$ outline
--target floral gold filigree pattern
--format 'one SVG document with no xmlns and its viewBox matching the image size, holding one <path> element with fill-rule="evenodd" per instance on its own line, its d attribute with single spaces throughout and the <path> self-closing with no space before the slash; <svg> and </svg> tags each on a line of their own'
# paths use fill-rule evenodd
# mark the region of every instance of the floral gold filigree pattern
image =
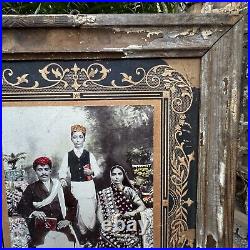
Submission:
<svg viewBox="0 0 250 250">
<path fill-rule="evenodd" d="M 157 88 L 160 86 L 164 86 L 165 90 L 169 91 L 171 95 L 170 99 L 171 101 L 171 107 L 175 113 L 185 113 L 191 106 L 193 97 L 192 94 L 192 89 L 188 81 L 179 73 L 168 65 L 157 65 L 149 70 L 146 75 L 146 82 L 149 87 L 153 88 Z"/>
<path fill-rule="evenodd" d="M 99 63 L 94 63 L 90 65 L 86 68 L 79 68 L 75 62 L 74 66 L 71 68 L 64 68 L 60 65 L 56 63 L 50 63 L 43 68 L 38 70 L 42 78 L 50 84 L 46 86 L 42 86 L 37 80 L 31 86 L 23 85 L 24 82 L 26 84 L 30 83 L 28 79 L 29 74 L 25 74 L 16 78 L 17 82 L 13 83 L 8 80 L 9 77 L 13 76 L 13 72 L 12 69 L 5 69 L 3 72 L 3 83 L 6 83 L 14 87 L 24 89 L 40 89 L 51 88 L 58 84 L 63 83 L 63 88 L 66 89 L 69 87 L 76 91 L 82 86 L 86 88 L 91 84 L 101 87 L 122 89 L 137 85 L 143 81 L 146 73 L 143 68 L 137 68 L 135 72 L 137 75 L 142 77 L 138 81 L 134 81 L 131 76 L 127 75 L 125 72 L 119 74 L 122 76 L 121 81 L 122 83 L 126 83 L 126 85 L 122 84 L 117 84 L 116 80 L 112 80 L 109 85 L 105 85 L 101 82 L 106 79 L 111 70 L 112 69 L 108 69 L 103 65 Z"/>
<path fill-rule="evenodd" d="M 17 77 L 17 81 L 13 83 L 9 79 L 13 74 L 13 70 L 8 68 L 3 71 L 3 83 L 10 85 L 16 88 L 27 89 L 40 89 L 51 88 L 62 83 L 64 89 L 72 88 L 74 91 L 78 91 L 81 86 L 87 89 L 91 85 L 95 85 L 101 88 L 115 89 L 120 89 L 129 88 L 141 84 L 145 84 L 149 87 L 156 90 L 159 88 L 170 91 L 172 95 L 172 105 L 176 112 L 185 112 L 191 104 L 192 96 L 192 89 L 184 77 L 168 65 L 158 65 L 148 70 L 148 72 L 143 68 L 136 68 L 135 72 L 140 78 L 139 80 L 135 81 L 132 76 L 124 72 L 120 72 L 121 78 L 121 82 L 117 84 L 117 80 L 112 79 L 109 84 L 103 84 L 103 80 L 106 80 L 111 70 L 106 68 L 102 63 L 95 63 L 91 64 L 86 68 L 81 68 L 75 63 L 72 68 L 63 68 L 59 63 L 51 63 L 38 70 L 43 79 L 49 83 L 45 86 L 43 86 L 37 81 L 30 83 L 29 74 L 25 74 Z"/>
<path fill-rule="evenodd" d="M 116 88 L 126 88 L 131 87 L 137 85 L 143 81 L 146 73 L 144 69 L 142 68 L 137 68 L 136 70 L 136 74 L 138 75 L 142 75 L 141 79 L 138 81 L 134 81 L 132 78 L 132 76 L 130 76 L 125 73 L 120 73 L 120 74 L 122 77 L 121 81 L 123 84 L 124 82 L 129 84 L 127 86 L 127 84 L 123 86 L 122 87 L 119 83 L 119 85 L 117 85 L 115 80 L 113 80 L 111 81 L 111 85 Z"/>
<path fill-rule="evenodd" d="M 180 115 L 179 124 L 175 127 L 174 140 L 174 147 L 170 159 L 171 163 L 170 174 L 170 190 L 174 195 L 175 199 L 173 208 L 169 216 L 174 218 L 173 219 L 170 224 L 171 232 L 169 243 L 171 247 L 184 247 L 187 239 L 183 233 L 183 232 L 188 230 L 187 220 L 188 212 L 185 206 L 186 204 L 189 208 L 193 203 L 193 202 L 189 197 L 185 200 L 188 190 L 187 186 L 190 169 L 190 164 L 194 159 L 194 151 L 190 154 L 186 155 L 183 147 L 185 142 L 179 142 L 178 135 L 182 135 L 182 127 L 185 123 L 185 115 Z"/>
<path fill-rule="evenodd" d="M 28 83 L 28 79 L 26 78 L 30 75 L 28 74 L 24 74 L 20 76 L 19 76 L 15 79 L 18 80 L 14 83 L 9 82 L 6 78 L 6 75 L 10 77 L 13 75 L 13 70 L 11 69 L 5 69 L 3 72 L 3 83 L 5 82 L 10 85 L 14 87 L 18 87 L 18 85 L 20 85 L 22 83 Z"/>
</svg>

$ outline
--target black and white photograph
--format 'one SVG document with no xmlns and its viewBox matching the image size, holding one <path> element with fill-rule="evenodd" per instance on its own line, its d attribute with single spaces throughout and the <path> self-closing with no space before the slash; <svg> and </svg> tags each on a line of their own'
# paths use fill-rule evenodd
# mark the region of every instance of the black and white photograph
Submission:
<svg viewBox="0 0 250 250">
<path fill-rule="evenodd" d="M 9 106 L 3 107 L 3 156 L 7 205 L 11 247 L 16 248 L 117 248 L 153 248 L 153 178 L 154 106 L 141 104 L 131 105 L 116 102 L 115 105 L 80 105 L 76 103 L 65 105 L 35 105 Z"/>
</svg>

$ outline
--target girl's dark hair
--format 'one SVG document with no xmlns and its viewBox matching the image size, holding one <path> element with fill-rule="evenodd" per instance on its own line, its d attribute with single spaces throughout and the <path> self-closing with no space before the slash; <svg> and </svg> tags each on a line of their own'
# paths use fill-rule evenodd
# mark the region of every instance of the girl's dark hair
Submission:
<svg viewBox="0 0 250 250">
<path fill-rule="evenodd" d="M 123 173 L 124 178 L 122 184 L 125 186 L 129 186 L 127 187 L 133 188 L 133 187 L 130 181 L 124 168 L 121 166 L 117 164 L 117 165 L 112 166 L 112 168 L 110 170 L 110 174 L 111 174 L 113 170 L 117 168 L 121 170 Z"/>
</svg>

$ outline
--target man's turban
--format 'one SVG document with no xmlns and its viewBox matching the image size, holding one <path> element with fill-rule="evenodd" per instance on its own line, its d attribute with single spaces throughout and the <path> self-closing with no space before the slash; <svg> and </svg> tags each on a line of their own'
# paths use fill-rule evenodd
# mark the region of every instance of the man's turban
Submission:
<svg viewBox="0 0 250 250">
<path fill-rule="evenodd" d="M 48 165 L 51 169 L 52 165 L 52 161 L 47 157 L 40 157 L 36 159 L 33 163 L 33 169 L 36 170 L 36 167 L 39 165 L 43 166 Z"/>
<path fill-rule="evenodd" d="M 71 134 L 74 132 L 82 132 L 84 135 L 86 132 L 86 128 L 84 126 L 77 124 L 76 125 L 72 125 L 71 128 Z"/>
</svg>

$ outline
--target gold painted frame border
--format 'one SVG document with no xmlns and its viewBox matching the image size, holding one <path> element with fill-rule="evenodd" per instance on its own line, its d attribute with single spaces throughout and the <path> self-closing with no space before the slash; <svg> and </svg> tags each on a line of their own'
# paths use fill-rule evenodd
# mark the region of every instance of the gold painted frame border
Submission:
<svg viewBox="0 0 250 250">
<path fill-rule="evenodd" d="M 119 87 L 113 79 L 110 86 L 104 86 L 100 84 L 101 80 L 105 79 L 109 71 L 102 64 L 98 63 L 96 69 L 92 63 L 87 70 L 78 68 L 76 63 L 72 69 L 74 73 L 72 77 L 73 82 L 72 87 L 75 92 L 82 86 L 88 91 L 91 90 L 91 85 L 96 85 L 95 81 L 91 81 L 88 75 L 87 80 L 80 82 L 79 73 L 96 72 L 99 66 L 102 76 L 97 85 L 99 90 L 108 88 L 108 90 L 129 88 L 134 86 L 140 88 L 139 84 L 144 83 L 149 89 L 158 90 L 163 90 L 161 100 L 157 103 L 161 103 L 163 111 L 163 121 L 159 120 L 159 108 L 156 114 L 158 122 L 154 122 L 154 132 L 156 139 L 154 137 L 154 143 L 160 141 L 165 151 L 158 146 L 154 146 L 159 150 L 154 152 L 156 157 L 156 166 L 160 166 L 160 169 L 154 169 L 155 173 L 160 173 L 160 178 L 153 182 L 156 183 L 161 183 L 160 189 L 154 184 L 156 202 L 154 202 L 154 218 L 161 226 L 161 238 L 158 231 L 154 230 L 155 247 L 166 246 L 168 236 L 170 246 L 178 246 L 181 237 L 183 247 L 187 238 L 183 231 L 188 231 L 187 220 L 187 211 L 184 207 L 184 203 L 189 206 L 194 202 L 189 199 L 184 200 L 187 190 L 187 181 L 189 174 L 190 163 L 194 158 L 194 151 L 192 155 L 186 155 L 183 148 L 185 142 L 179 142 L 177 138 L 177 134 L 181 134 L 181 129 L 185 122 L 185 114 L 191 106 L 192 102 L 192 89 L 190 83 L 179 73 L 168 65 L 157 65 L 151 68 L 147 72 L 142 68 L 134 70 L 138 74 L 139 70 L 144 72 L 142 77 L 138 82 L 133 81 L 133 77 L 124 72 L 121 72 L 122 78 L 122 82 L 128 82 L 130 85 Z M 5 79 L 7 73 L 10 77 L 14 72 L 10 69 L 4 69 L 3 74 L 3 86 L 10 85 L 14 89 L 21 89 L 21 91 L 35 91 L 39 86 L 39 82 L 31 87 L 21 87 L 18 85 L 29 82 L 26 78 L 29 74 L 28 72 L 24 75 L 17 77 L 17 83 L 12 83 Z M 71 72 L 68 68 L 64 69 L 58 64 L 54 64 L 50 71 L 57 77 L 61 77 L 56 83 L 45 88 L 52 89 L 59 84 L 63 85 L 62 91 L 69 86 L 68 82 L 64 80 L 65 72 Z M 168 209 L 169 191 L 174 195 L 175 203 L 174 209 L 169 213 Z M 49 81 L 47 77 L 50 73 L 48 69 L 51 64 L 48 64 L 39 72 L 45 80 Z M 66 102 L 72 104 L 83 104 L 87 101 L 82 99 L 80 94 L 75 95 L 73 91 L 73 98 L 77 98 L 79 102 Z M 104 98 L 101 104 L 110 103 L 116 104 L 117 100 L 108 101 Z M 167 156 L 159 165 L 159 155 L 163 155 Z M 8 103 L 8 106 L 23 105 L 23 101 L 19 103 Z M 162 127 L 163 132 L 160 139 L 158 130 Z M 145 97 L 140 99 L 139 103 L 144 104 L 145 102 Z M 30 102 L 28 106 L 37 105 L 39 103 Z M 31 98 L 36 99 L 39 95 L 33 94 Z M 147 102 L 148 104 L 156 102 L 154 99 Z M 94 103 L 100 105 L 99 101 L 95 99 Z M 46 105 L 50 106 L 52 104 L 47 100 Z M 64 95 L 59 95 L 61 99 L 64 99 Z M 130 103 L 138 103 L 129 99 Z M 135 96 L 132 90 L 131 97 Z M 148 98 L 153 95 L 148 93 Z M 170 236 L 165 234 L 170 231 Z M 193 240 L 188 244 L 193 245 Z M 168 133 L 172 129 L 174 133 Z M 119 100 L 122 104 L 125 101 Z M 106 93 L 107 98 L 110 93 Z M 159 201 L 157 197 L 162 197 Z M 156 209 L 160 205 L 160 210 Z M 171 115 L 172 119 L 168 119 Z M 86 82 L 90 83 L 87 86 Z M 160 126 L 156 124 L 163 124 Z M 170 229 L 175 228 L 175 230 Z"/>
</svg>

